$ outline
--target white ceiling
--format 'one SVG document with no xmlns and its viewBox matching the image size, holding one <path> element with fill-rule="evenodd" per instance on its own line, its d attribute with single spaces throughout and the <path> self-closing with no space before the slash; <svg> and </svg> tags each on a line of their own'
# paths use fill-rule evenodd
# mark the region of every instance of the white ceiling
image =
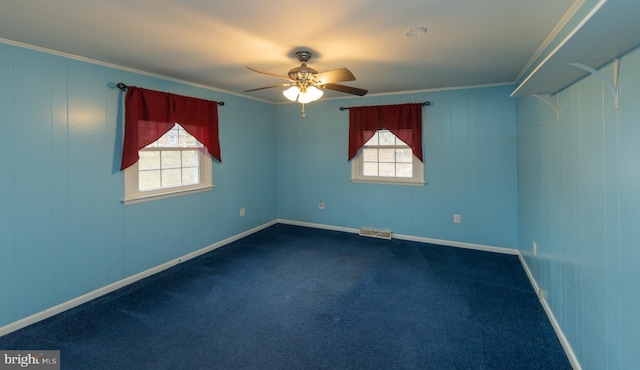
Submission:
<svg viewBox="0 0 640 370">
<path fill-rule="evenodd" d="M 249 89 L 283 83 L 279 79 L 249 71 L 247 66 L 284 75 L 299 63 L 293 55 L 296 50 L 310 50 L 314 54 L 308 65 L 321 72 L 343 67 L 349 68 L 358 80 L 343 84 L 369 90 L 369 94 L 376 94 L 513 82 L 574 2 L 569 0 L 326 0 L 322 2 L 305 0 L 231 0 L 223 1 L 201 0 L 19 0 L 0 0 L 0 38 L 63 52 L 212 87 L 234 93 Z M 249 92 L 244 95 L 274 102 L 285 102 L 280 88 Z M 429 30 L 423 37 L 407 37 L 404 32 L 413 27 L 424 27 Z M 349 95 L 331 91 L 325 97 L 344 97 Z"/>
</svg>

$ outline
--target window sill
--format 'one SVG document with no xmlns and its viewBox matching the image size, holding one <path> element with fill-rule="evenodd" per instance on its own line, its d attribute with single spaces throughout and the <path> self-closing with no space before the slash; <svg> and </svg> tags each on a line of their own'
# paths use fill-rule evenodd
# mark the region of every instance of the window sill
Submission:
<svg viewBox="0 0 640 370">
<path fill-rule="evenodd" d="M 162 193 L 156 194 L 149 194 L 147 195 L 143 194 L 130 198 L 121 200 L 124 205 L 129 205 L 152 201 L 169 198 L 208 191 L 212 190 L 216 186 L 212 185 L 207 185 L 203 186 L 189 188 L 185 189 L 179 189 L 172 191 L 167 191 Z"/>
<path fill-rule="evenodd" d="M 383 184 L 392 185 L 417 186 L 422 186 L 426 185 L 426 182 L 422 181 L 409 180 L 387 179 L 383 178 L 379 179 L 370 179 L 356 178 L 352 178 L 350 182 L 357 183 Z"/>
</svg>

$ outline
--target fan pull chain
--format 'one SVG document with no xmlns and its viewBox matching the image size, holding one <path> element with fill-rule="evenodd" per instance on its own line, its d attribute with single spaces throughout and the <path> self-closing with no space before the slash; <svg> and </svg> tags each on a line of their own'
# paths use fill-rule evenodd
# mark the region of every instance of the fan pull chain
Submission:
<svg viewBox="0 0 640 370">
<path fill-rule="evenodd" d="M 306 117 L 305 111 L 304 106 L 305 108 L 305 104 L 303 102 L 302 105 L 301 117 L 304 117 L 302 118 Z"/>
</svg>

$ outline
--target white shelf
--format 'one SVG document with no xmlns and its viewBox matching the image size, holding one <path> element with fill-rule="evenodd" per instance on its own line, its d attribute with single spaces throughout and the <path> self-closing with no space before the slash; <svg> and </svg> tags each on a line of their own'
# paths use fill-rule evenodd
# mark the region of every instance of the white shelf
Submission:
<svg viewBox="0 0 640 370">
<path fill-rule="evenodd" d="M 570 65 L 569 63 L 577 63 L 595 69 L 599 69 L 626 53 L 640 46 L 640 0 L 607 0 L 592 16 L 576 26 L 575 33 L 562 44 L 529 73 L 515 89 L 510 96 L 520 96 L 536 94 L 543 95 L 552 95 L 574 83 L 589 74 L 587 70 Z"/>
</svg>

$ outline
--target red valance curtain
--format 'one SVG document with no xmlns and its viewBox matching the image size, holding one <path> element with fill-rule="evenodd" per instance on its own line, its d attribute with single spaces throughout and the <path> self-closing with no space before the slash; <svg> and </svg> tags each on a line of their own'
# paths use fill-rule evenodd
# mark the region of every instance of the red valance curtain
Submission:
<svg viewBox="0 0 640 370">
<path fill-rule="evenodd" d="M 121 165 L 121 171 L 137 162 L 139 158 L 138 151 L 158 139 L 167 132 L 177 123 L 204 145 L 211 156 L 221 162 L 220 148 L 218 133 L 218 106 L 217 102 L 134 87 L 129 87 L 125 100 L 125 123 L 123 153 Z"/>
<path fill-rule="evenodd" d="M 387 129 L 410 147 L 414 155 L 421 161 L 423 161 L 422 147 L 422 103 L 409 104 L 378 106 L 353 107 L 349 109 L 349 160 L 353 159 L 357 154 L 358 150 L 364 146 L 364 144 L 374 136 L 375 132 L 381 129 Z"/>
</svg>

